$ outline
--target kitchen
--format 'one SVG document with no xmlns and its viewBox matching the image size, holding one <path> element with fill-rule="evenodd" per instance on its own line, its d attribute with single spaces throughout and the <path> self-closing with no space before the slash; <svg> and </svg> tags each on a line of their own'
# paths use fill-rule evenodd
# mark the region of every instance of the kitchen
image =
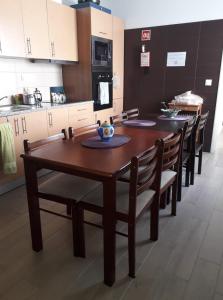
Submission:
<svg viewBox="0 0 223 300">
<path fill-rule="evenodd" d="M 0 124 L 8 124 L 13 130 L 16 159 L 16 174 L 0 174 L 0 299 L 128 299 L 139 297 L 143 299 L 223 299 L 222 281 L 223 276 L 222 207 L 222 132 L 216 136 L 216 148 L 212 147 L 212 132 L 215 115 L 217 94 L 220 89 L 219 77 L 221 66 L 222 48 L 222 21 L 221 4 L 207 4 L 201 14 L 201 0 L 190 16 L 192 2 L 176 5 L 144 0 L 136 1 L 101 1 L 100 6 L 96 3 L 81 3 L 77 6 L 70 0 L 63 1 L 41 0 L 1 0 L 0 8 Z M 201 114 L 210 111 L 206 128 L 204 150 L 213 153 L 204 153 L 201 176 L 195 169 L 195 184 L 182 188 L 182 201 L 177 204 L 177 217 L 169 216 L 172 207 L 168 203 L 168 192 L 165 196 L 166 206 L 160 210 L 160 233 L 158 242 L 149 241 L 148 209 L 139 221 L 136 232 L 136 274 L 130 270 L 128 277 L 128 268 L 131 264 L 128 254 L 127 226 L 115 219 L 115 186 L 114 179 L 119 170 L 119 175 L 125 175 L 127 164 L 131 157 L 143 152 L 155 143 L 155 137 L 166 139 L 189 119 L 185 115 L 179 115 L 179 119 L 165 120 L 150 117 L 148 113 L 160 115 L 161 102 L 172 100 L 174 96 L 184 92 L 190 88 L 204 98 Z M 80 247 L 72 249 L 72 243 L 78 237 L 74 235 L 76 224 L 73 215 L 80 221 L 72 201 L 68 203 L 65 198 L 68 194 L 72 196 L 74 186 L 68 182 L 74 176 L 81 190 L 82 181 L 77 178 L 102 180 L 104 187 L 104 197 L 105 217 L 102 221 L 98 208 L 93 214 L 84 208 L 86 244 L 86 256 L 82 255 L 84 241 L 77 240 Z M 83 147 L 80 131 L 90 125 L 99 131 L 97 121 L 109 123 L 114 116 L 124 117 L 121 121 L 124 126 L 115 126 L 115 134 L 131 138 L 123 148 L 96 150 Z M 42 229 L 39 225 L 39 206 L 35 193 L 37 172 L 40 185 L 51 183 L 54 192 L 62 189 L 64 181 L 55 184 L 52 178 L 68 178 L 65 196 L 60 199 L 47 195 L 49 202 L 44 200 L 44 192 L 40 191 Z M 166 53 L 187 51 L 185 67 L 166 68 Z M 45 145 L 31 152 L 33 142 L 46 140 L 59 135 L 62 139 Z M 141 54 L 150 52 L 150 66 L 142 67 L 140 63 Z M 137 116 L 133 121 L 126 119 L 125 112 L 135 107 Z M 124 122 L 140 122 L 147 128 L 130 128 Z M 142 32 L 144 28 L 151 33 L 149 41 L 141 41 Z M 19 157 L 24 151 L 23 140 L 28 140 L 23 158 Z M 24 174 L 24 161 L 26 168 L 27 195 Z M 64 136 L 60 129 L 66 129 L 69 137 Z M 115 233 L 121 233 L 122 237 L 117 235 L 115 244 Z M 57 171 L 55 177 L 49 170 Z M 47 214 L 52 209 L 55 215 Z M 88 196 L 86 180 L 85 192 Z M 62 214 L 65 218 L 56 218 Z M 98 196 L 96 188 L 94 195 Z"/>
</svg>

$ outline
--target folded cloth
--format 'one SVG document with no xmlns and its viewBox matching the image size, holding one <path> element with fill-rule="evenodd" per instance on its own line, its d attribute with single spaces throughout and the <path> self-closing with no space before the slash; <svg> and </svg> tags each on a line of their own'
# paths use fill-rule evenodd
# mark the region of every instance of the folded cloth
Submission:
<svg viewBox="0 0 223 300">
<path fill-rule="evenodd" d="M 2 163 L 1 168 L 4 174 L 15 174 L 17 171 L 16 158 L 15 147 L 13 131 L 12 127 L 10 123 L 2 123 L 4 124 L 0 124 L 0 154 Z"/>
<path fill-rule="evenodd" d="M 108 104 L 109 104 L 109 83 L 107 82 L 99 82 L 98 95 L 99 93 L 99 100 L 101 105 Z"/>
</svg>

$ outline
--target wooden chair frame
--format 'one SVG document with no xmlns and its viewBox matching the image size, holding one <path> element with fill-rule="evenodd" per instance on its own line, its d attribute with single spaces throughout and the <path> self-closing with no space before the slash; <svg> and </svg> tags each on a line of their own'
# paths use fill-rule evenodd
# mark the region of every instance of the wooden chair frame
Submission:
<svg viewBox="0 0 223 300">
<path fill-rule="evenodd" d="M 140 156 L 132 158 L 130 170 L 129 201 L 129 213 L 125 214 L 121 212 L 116 212 L 116 220 L 128 223 L 128 234 L 116 231 L 116 233 L 129 238 L 128 239 L 129 265 L 129 276 L 135 277 L 135 231 L 136 223 L 143 212 L 150 208 L 151 213 L 150 226 L 150 238 L 155 241 L 158 239 L 159 225 L 159 196 L 161 175 L 163 146 L 162 141 L 157 141 L 155 146 L 150 149 L 144 154 Z M 77 212 L 78 226 L 80 235 L 79 238 L 79 242 L 82 247 L 83 256 L 85 254 L 84 223 L 83 215 L 84 209 L 103 215 L 103 208 L 86 202 L 80 201 L 77 206 L 78 207 Z M 136 214 L 137 196 L 139 195 L 148 188 L 152 188 L 155 192 L 154 196 L 141 211 L 137 217 Z M 139 171 L 139 167 L 146 164 L 146 167 Z M 84 222 L 90 225 L 95 225 L 91 223 Z M 104 227 L 96 225 L 98 227 Z"/>
<path fill-rule="evenodd" d="M 127 114 L 128 121 L 129 120 L 137 119 L 139 116 L 139 109 L 137 108 L 133 108 L 135 109 L 131 109 L 123 112 Z"/>
<path fill-rule="evenodd" d="M 126 113 L 124 111 L 123 113 L 113 116 L 110 117 L 110 123 L 113 125 L 119 125 L 123 123 L 121 122 L 128 120 L 128 117 Z"/>
</svg>

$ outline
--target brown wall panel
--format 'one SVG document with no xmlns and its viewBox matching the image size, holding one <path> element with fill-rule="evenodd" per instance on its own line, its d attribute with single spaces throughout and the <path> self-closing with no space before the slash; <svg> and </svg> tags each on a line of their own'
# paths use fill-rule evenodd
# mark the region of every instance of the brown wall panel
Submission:
<svg viewBox="0 0 223 300">
<path fill-rule="evenodd" d="M 160 105 L 161 101 L 169 101 L 176 95 L 191 89 L 198 94 L 205 98 L 203 111 L 210 110 L 210 118 L 207 125 L 205 147 L 206 152 L 210 150 L 217 93 L 223 46 L 223 20 L 217 20 L 218 21 L 199 22 L 184 24 L 172 25 L 148 28 L 152 30 L 151 40 L 147 42 L 141 42 L 140 38 L 142 29 L 125 30 L 125 78 L 124 101 L 124 108 L 127 109 L 138 106 L 142 112 L 142 116 L 149 112 L 155 113 L 160 111 Z M 180 52 L 187 51 L 186 67 L 166 67 L 167 52 Z M 146 44 L 147 49 L 151 52 L 151 67 L 146 69 L 140 67 L 140 53 L 142 44 Z M 210 87 L 205 87 L 205 79 L 213 79 L 213 85 Z"/>
</svg>

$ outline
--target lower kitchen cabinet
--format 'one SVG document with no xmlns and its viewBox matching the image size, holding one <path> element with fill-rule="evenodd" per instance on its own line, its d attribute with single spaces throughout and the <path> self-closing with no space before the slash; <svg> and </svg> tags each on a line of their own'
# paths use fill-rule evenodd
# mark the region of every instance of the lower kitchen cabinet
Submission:
<svg viewBox="0 0 223 300">
<path fill-rule="evenodd" d="M 0 173 L 0 184 L 5 184 L 11 181 L 15 180 L 19 177 L 23 176 L 24 172 L 23 161 L 20 156 L 23 152 L 23 142 L 26 138 L 31 141 L 34 141 L 46 138 L 48 134 L 47 129 L 46 115 L 46 111 L 40 111 L 36 112 L 31 112 L 26 114 L 22 114 L 10 116 L 4 119 L 5 123 L 7 120 L 11 125 L 13 129 L 14 134 L 15 148 L 16 152 L 17 170 L 17 174 L 13 175 L 5 175 L 2 173 Z"/>
<path fill-rule="evenodd" d="M 99 111 L 95 112 L 95 118 L 96 122 L 99 121 L 101 121 L 101 123 L 106 122 L 104 121 L 110 122 L 110 118 L 113 114 L 113 110 L 112 108 L 110 109 L 106 109 Z"/>
<path fill-rule="evenodd" d="M 90 125 L 94 124 L 95 122 L 93 110 L 93 103 L 81 103 L 69 108 L 68 111 L 69 126 L 75 128 L 79 128 Z"/>
<path fill-rule="evenodd" d="M 48 136 L 54 135 L 60 133 L 62 129 L 67 129 L 69 125 L 68 124 L 68 109 L 66 108 L 56 108 L 47 111 L 47 122 L 48 132 Z"/>
<path fill-rule="evenodd" d="M 121 98 L 119 99 L 114 99 L 113 102 L 113 115 L 117 115 L 122 113 L 123 109 L 123 99 Z"/>
</svg>

